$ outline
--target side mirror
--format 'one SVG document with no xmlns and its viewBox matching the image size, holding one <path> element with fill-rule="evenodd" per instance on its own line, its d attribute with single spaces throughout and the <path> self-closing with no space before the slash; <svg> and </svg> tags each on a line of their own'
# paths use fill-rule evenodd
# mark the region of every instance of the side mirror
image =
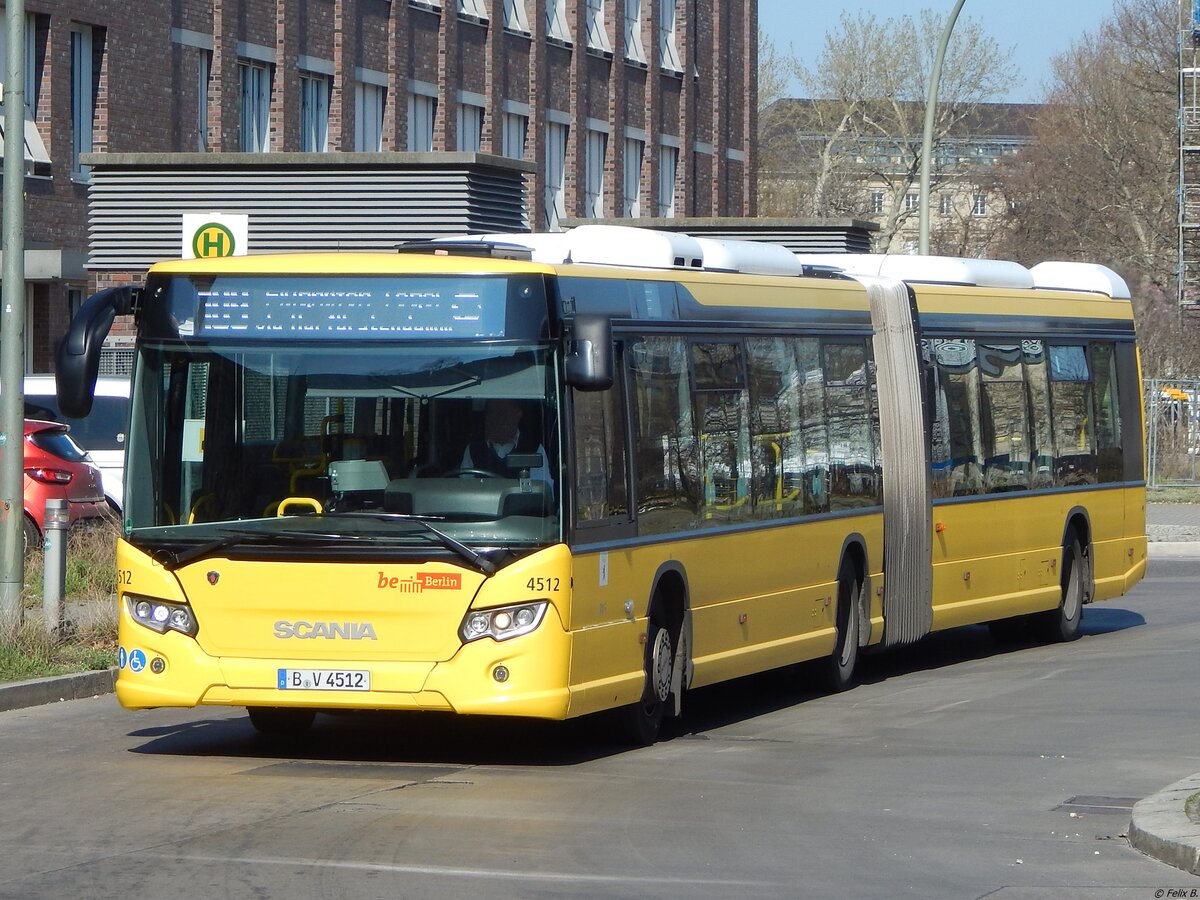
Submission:
<svg viewBox="0 0 1200 900">
<path fill-rule="evenodd" d="M 574 318 L 573 333 L 565 363 L 566 380 L 569 385 L 584 391 L 606 390 L 613 385 L 614 359 L 611 321 L 608 317 L 594 314 L 579 314 Z"/>
<path fill-rule="evenodd" d="M 91 411 L 102 346 L 116 316 L 129 314 L 133 308 L 136 288 L 129 285 L 106 289 L 90 297 L 83 305 L 72 320 L 67 332 L 56 348 L 56 383 L 59 408 L 66 417 L 82 418 Z"/>
</svg>

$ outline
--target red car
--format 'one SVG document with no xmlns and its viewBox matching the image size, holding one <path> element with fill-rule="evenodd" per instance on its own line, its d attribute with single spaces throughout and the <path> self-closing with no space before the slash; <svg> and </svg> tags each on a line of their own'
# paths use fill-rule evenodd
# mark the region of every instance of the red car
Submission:
<svg viewBox="0 0 1200 900">
<path fill-rule="evenodd" d="M 103 491 L 100 472 L 87 453 L 69 436 L 69 427 L 61 423 L 25 419 L 24 424 L 24 544 L 26 549 L 40 546 L 44 529 L 45 502 L 49 499 L 67 499 L 71 526 L 80 520 L 100 518 L 108 514 L 109 508 Z"/>
</svg>

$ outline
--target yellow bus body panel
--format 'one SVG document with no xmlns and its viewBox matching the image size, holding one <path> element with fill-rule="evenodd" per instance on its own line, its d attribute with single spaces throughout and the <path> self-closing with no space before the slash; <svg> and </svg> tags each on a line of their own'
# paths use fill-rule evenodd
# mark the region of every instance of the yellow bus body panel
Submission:
<svg viewBox="0 0 1200 900">
<path fill-rule="evenodd" d="M 564 545 L 550 547 L 514 563 L 490 578 L 447 563 L 388 564 L 204 559 L 171 573 L 123 540 L 118 545 L 118 567 L 121 572 L 119 642 L 125 651 L 141 650 L 149 663 L 160 658 L 165 670 L 156 675 L 149 664 L 136 673 L 126 666 L 117 673 L 117 696 L 125 707 L 192 706 L 204 703 L 244 706 L 305 706 L 325 708 L 443 709 L 466 713 L 565 718 L 569 707 L 568 670 L 571 640 L 565 628 L 570 606 L 570 553 Z M 535 632 L 502 642 L 487 637 L 462 644 L 458 630 L 468 610 L 535 601 L 548 600 L 547 614 Z M 156 632 L 133 620 L 126 598 L 132 596 L 190 603 L 199 624 L 198 637 Z M 371 691 L 290 691 L 277 688 L 278 670 L 292 668 L 364 670 L 371 672 Z M 280 637 L 278 623 L 369 623 L 374 637 Z M 509 670 L 502 682 L 493 673 L 500 664 Z"/>
<path fill-rule="evenodd" d="M 882 586 L 882 514 L 873 511 L 859 515 L 653 542 L 607 551 L 579 550 L 575 560 L 575 596 L 572 608 L 572 633 L 575 645 L 571 671 L 572 689 L 576 696 L 571 714 L 581 714 L 637 701 L 644 686 L 643 661 L 646 619 L 657 576 L 666 565 L 684 572 L 692 624 L 690 654 L 694 668 L 692 688 L 830 654 L 834 648 L 837 569 L 848 533 L 861 535 L 866 548 L 872 586 Z M 882 607 L 878 592 L 871 591 L 872 642 L 878 642 L 882 632 Z M 623 616 L 627 603 L 633 612 Z M 613 660 L 625 661 L 614 669 Z"/>
<path fill-rule="evenodd" d="M 934 537 L 933 554 L 934 631 L 1053 609 L 1061 602 L 1061 570 L 1064 530 L 1072 510 L 1084 509 L 1091 528 L 1092 568 L 1095 581 L 1093 600 L 1106 600 L 1124 593 L 1143 576 L 1146 562 L 1146 544 L 1144 520 L 1144 487 L 1121 487 L 1085 491 L 1049 492 L 1030 496 L 1002 495 L 933 506 Z"/>
</svg>

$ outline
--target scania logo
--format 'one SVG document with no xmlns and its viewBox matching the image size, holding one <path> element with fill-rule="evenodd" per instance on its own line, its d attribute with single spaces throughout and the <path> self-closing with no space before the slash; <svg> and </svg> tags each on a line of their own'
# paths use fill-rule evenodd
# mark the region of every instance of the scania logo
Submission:
<svg viewBox="0 0 1200 900">
<path fill-rule="evenodd" d="M 378 640 L 372 624 L 368 622 L 316 622 L 279 620 L 274 623 L 274 636 L 279 639 L 309 639 Z"/>
<path fill-rule="evenodd" d="M 220 573 L 214 570 L 207 573 L 207 579 L 209 584 L 215 586 L 218 582 L 220 578 Z"/>
</svg>

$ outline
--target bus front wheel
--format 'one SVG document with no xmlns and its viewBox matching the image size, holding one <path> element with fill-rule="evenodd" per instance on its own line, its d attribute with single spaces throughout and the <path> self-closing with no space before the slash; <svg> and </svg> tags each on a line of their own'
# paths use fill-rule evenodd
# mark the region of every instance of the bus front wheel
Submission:
<svg viewBox="0 0 1200 900">
<path fill-rule="evenodd" d="M 645 661 L 645 683 L 642 697 L 635 703 L 620 710 L 620 730 L 624 739 L 636 746 L 648 746 L 654 744 L 658 739 L 670 696 L 674 658 L 671 634 L 665 623 L 657 619 L 653 611 L 648 625 Z"/>
<path fill-rule="evenodd" d="M 295 736 L 305 733 L 311 726 L 315 718 L 315 710 L 300 708 L 249 707 L 247 711 L 252 725 L 258 733 L 274 736 Z"/>
</svg>

